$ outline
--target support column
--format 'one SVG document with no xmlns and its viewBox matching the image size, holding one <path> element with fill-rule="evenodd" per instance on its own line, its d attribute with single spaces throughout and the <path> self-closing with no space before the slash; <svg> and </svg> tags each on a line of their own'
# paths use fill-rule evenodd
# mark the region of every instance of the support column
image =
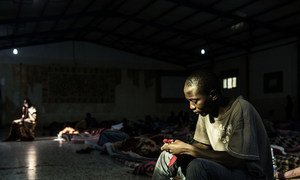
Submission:
<svg viewBox="0 0 300 180">
<path fill-rule="evenodd" d="M 296 102 L 297 107 L 295 108 L 296 112 L 295 117 L 296 115 L 295 119 L 299 121 L 300 121 L 299 119 L 300 117 L 299 118 L 300 106 L 300 61 L 299 63 L 300 59 L 300 41 L 298 38 L 297 45 L 297 59 L 296 64 L 297 62 L 297 96 L 296 100 L 297 98 L 297 104 Z"/>
</svg>

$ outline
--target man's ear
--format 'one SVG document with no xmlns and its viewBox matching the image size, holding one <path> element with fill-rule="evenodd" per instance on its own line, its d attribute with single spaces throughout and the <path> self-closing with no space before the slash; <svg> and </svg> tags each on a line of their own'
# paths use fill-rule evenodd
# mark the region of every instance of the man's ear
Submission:
<svg viewBox="0 0 300 180">
<path fill-rule="evenodd" d="M 209 94 L 209 98 L 212 98 L 210 99 L 214 101 L 218 99 L 218 94 L 216 90 L 214 89 L 212 90 L 211 90 Z"/>
</svg>

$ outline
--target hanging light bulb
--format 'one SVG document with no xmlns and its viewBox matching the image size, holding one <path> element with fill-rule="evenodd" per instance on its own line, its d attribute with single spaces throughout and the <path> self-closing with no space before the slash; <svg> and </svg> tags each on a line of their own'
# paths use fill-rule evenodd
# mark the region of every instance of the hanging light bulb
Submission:
<svg viewBox="0 0 300 180">
<path fill-rule="evenodd" d="M 16 55 L 18 54 L 18 50 L 17 49 L 13 49 L 13 54 Z"/>
<path fill-rule="evenodd" d="M 203 55 L 206 53 L 205 49 L 201 49 L 200 53 Z"/>
</svg>

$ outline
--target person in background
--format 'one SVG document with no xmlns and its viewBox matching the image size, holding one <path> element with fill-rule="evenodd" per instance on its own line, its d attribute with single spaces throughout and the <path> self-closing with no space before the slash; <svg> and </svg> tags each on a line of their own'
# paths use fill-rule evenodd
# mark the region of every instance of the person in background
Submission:
<svg viewBox="0 0 300 180">
<path fill-rule="evenodd" d="M 98 123 L 96 119 L 93 117 L 92 117 L 91 113 L 87 112 L 89 113 L 86 113 L 85 122 L 86 120 L 86 125 L 87 129 L 95 128 L 98 127 Z"/>
<path fill-rule="evenodd" d="M 29 98 L 25 98 L 23 101 L 22 111 L 22 115 L 20 119 L 15 120 L 12 122 L 10 130 L 9 135 L 4 141 L 14 141 L 18 140 L 25 141 L 30 141 L 34 140 L 35 136 L 35 129 L 37 117 L 37 111 L 36 109 L 31 102 Z"/>
<path fill-rule="evenodd" d="M 240 96 L 234 99 L 228 99 L 222 95 L 219 81 L 215 74 L 205 71 L 200 71 L 192 74 L 186 79 L 184 86 L 184 93 L 185 97 L 189 102 L 189 106 L 192 111 L 198 115 L 198 119 L 194 136 L 194 144 L 189 144 L 179 140 L 164 140 L 165 144 L 161 148 L 162 152 L 159 157 L 152 178 L 153 180 L 170 179 L 170 177 L 177 177 L 184 178 L 188 180 L 215 179 L 264 179 L 271 180 L 274 176 L 270 144 L 261 117 L 251 104 Z"/>
<path fill-rule="evenodd" d="M 74 128 L 80 131 L 83 131 L 89 129 L 94 129 L 98 127 L 98 123 L 96 119 L 93 117 L 92 117 L 91 113 L 87 112 L 86 115 L 85 119 L 84 119 L 80 121 L 75 124 Z"/>
</svg>

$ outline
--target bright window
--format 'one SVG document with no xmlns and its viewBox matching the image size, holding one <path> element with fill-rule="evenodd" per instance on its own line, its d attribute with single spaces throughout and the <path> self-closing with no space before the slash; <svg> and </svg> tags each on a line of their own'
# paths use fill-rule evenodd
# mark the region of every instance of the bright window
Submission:
<svg viewBox="0 0 300 180">
<path fill-rule="evenodd" d="M 228 78 L 223 78 L 223 89 L 228 89 L 237 88 L 237 77 L 226 77 Z"/>
</svg>

